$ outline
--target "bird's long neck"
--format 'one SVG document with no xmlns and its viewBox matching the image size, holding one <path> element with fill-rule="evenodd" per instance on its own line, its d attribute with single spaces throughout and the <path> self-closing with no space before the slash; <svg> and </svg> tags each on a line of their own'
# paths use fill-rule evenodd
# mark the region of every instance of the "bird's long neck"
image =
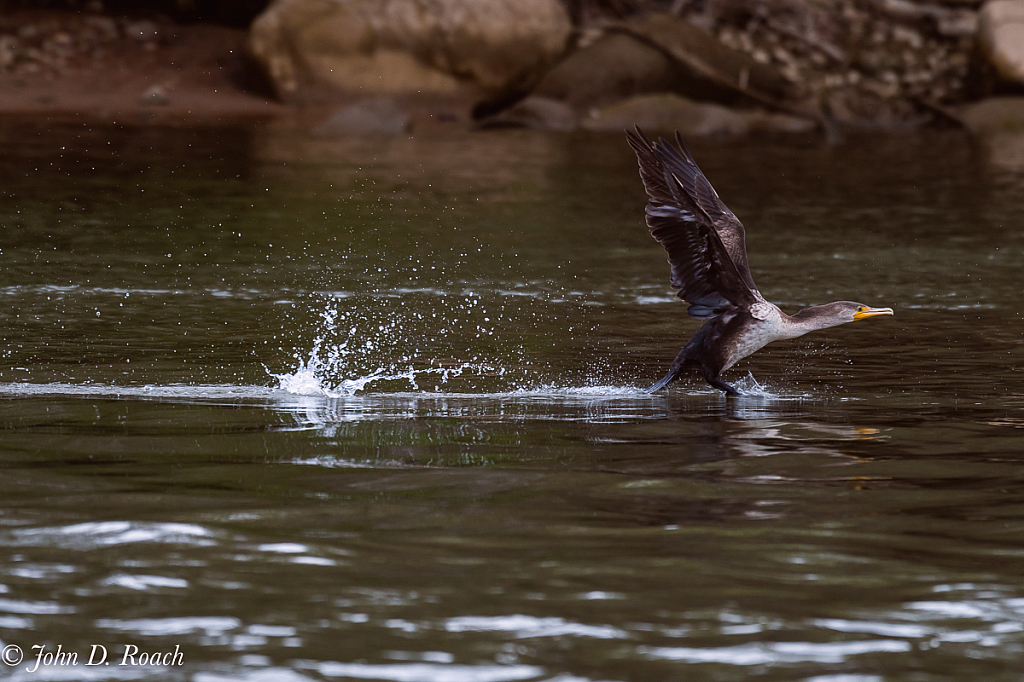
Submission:
<svg viewBox="0 0 1024 682">
<path fill-rule="evenodd" d="M 799 336 L 814 331 L 844 324 L 847 320 L 837 318 L 833 313 L 833 304 L 826 304 L 803 309 L 791 316 L 787 316 L 788 320 L 787 327 L 794 332 L 793 336 Z"/>
</svg>

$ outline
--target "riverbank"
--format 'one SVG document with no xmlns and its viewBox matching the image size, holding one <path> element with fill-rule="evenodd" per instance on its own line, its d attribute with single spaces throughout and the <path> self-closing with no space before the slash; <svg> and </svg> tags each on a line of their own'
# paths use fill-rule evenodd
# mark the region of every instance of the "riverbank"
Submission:
<svg viewBox="0 0 1024 682">
<path fill-rule="evenodd" d="M 288 110 L 262 89 L 244 54 L 247 29 L 200 23 L 182 25 L 164 17 L 131 18 L 72 11 L 22 10 L 6 12 L 0 19 L 0 116 L 125 122 L 200 123 L 275 117 Z"/>
<path fill-rule="evenodd" d="M 815 6 L 795 5 L 758 12 L 743 0 L 718 6 L 647 3 L 619 16 L 594 11 L 602 3 L 566 3 L 591 10 L 566 13 L 558 36 L 549 35 L 552 23 L 542 21 L 531 36 L 566 46 L 533 55 L 511 75 L 496 70 L 510 53 L 500 42 L 505 24 L 527 31 L 516 17 L 452 28 L 448 37 L 437 38 L 426 24 L 401 26 L 373 20 L 357 31 L 345 15 L 336 16 L 329 31 L 322 22 L 297 22 L 283 13 L 301 4 L 271 7 L 253 27 L 182 21 L 145 10 L 132 15 L 86 10 L 5 10 L 0 16 L 0 116 L 110 122 L 193 124 L 281 118 L 323 135 L 489 126 L 566 130 L 620 130 L 638 123 L 649 129 L 679 129 L 687 136 L 761 131 L 796 132 L 823 127 L 831 134 L 843 129 L 905 130 L 918 127 L 961 125 L 975 131 L 1022 127 L 1024 100 L 1005 100 L 972 107 L 974 100 L 1020 91 L 997 83 L 980 59 L 980 3 L 970 0 L 932 12 L 926 3 L 856 3 L 840 0 Z M 361 45 L 366 33 L 389 48 L 345 53 L 347 42 Z M 432 45 L 446 57 L 423 58 L 423 45 Z M 472 42 L 457 37 L 470 27 L 480 33 Z M 481 58 L 478 43 L 494 52 Z M 551 4 L 552 17 L 563 10 Z"/>
</svg>

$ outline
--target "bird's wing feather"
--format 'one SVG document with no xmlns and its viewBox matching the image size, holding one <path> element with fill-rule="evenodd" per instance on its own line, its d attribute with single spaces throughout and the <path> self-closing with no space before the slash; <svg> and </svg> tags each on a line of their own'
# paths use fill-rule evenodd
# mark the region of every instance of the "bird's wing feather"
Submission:
<svg viewBox="0 0 1024 682">
<path fill-rule="evenodd" d="M 672 286 L 680 290 L 678 295 L 691 304 L 688 313 L 699 318 L 714 317 L 729 306 L 746 307 L 762 299 L 752 281 L 747 266 L 742 225 L 724 205 L 681 143 L 678 150 L 663 139 L 653 145 L 638 128 L 636 134 L 627 132 L 629 144 L 637 154 L 641 176 L 649 197 L 646 215 L 651 234 L 668 252 Z"/>
<path fill-rule="evenodd" d="M 685 144 L 678 130 L 674 136 L 679 149 L 662 139 L 655 146 L 668 168 L 686 192 L 711 220 L 729 255 L 749 288 L 756 290 L 748 265 L 745 242 L 745 231 L 743 225 L 728 207 L 723 203 L 715 190 L 699 168 Z"/>
</svg>

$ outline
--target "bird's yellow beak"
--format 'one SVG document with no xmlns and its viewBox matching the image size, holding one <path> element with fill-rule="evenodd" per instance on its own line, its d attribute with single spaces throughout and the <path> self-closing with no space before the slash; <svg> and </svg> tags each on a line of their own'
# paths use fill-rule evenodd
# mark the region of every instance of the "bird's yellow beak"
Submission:
<svg viewBox="0 0 1024 682">
<path fill-rule="evenodd" d="M 854 313 L 853 318 L 855 320 L 860 320 L 872 317 L 886 315 L 894 315 L 894 311 L 890 308 L 873 308 L 864 306 L 860 308 Z"/>
</svg>

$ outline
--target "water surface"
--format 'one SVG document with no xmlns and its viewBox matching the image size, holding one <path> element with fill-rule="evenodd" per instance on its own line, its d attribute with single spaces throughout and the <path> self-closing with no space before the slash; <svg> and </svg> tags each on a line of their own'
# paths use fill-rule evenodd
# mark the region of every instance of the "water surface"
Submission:
<svg viewBox="0 0 1024 682">
<path fill-rule="evenodd" d="M 693 141 L 692 151 L 728 205 L 747 224 L 751 269 L 763 293 L 788 311 L 838 298 L 895 308 L 896 314 L 769 346 L 725 375 L 750 394 L 734 400 L 691 380 L 652 397 L 639 390 L 660 376 L 695 327 L 668 287 L 664 254 L 642 226 L 643 193 L 631 154 L 620 135 L 546 135 L 509 131 L 453 136 L 322 138 L 278 127 L 185 129 L 5 124 L 0 137 L 0 500 L 0 640 L 28 653 L 10 679 L 247 681 L 368 679 L 407 682 L 754 680 L 846 682 L 1020 679 L 1024 645 L 1024 340 L 1020 312 L 1024 169 L 1012 157 L 955 133 L 857 138 L 833 149 L 812 138 Z M 115 665 L 34 667 L 32 645 L 80 653 L 105 645 Z M 128 646 L 152 652 L 182 651 L 182 666 L 116 665 Z"/>
</svg>

